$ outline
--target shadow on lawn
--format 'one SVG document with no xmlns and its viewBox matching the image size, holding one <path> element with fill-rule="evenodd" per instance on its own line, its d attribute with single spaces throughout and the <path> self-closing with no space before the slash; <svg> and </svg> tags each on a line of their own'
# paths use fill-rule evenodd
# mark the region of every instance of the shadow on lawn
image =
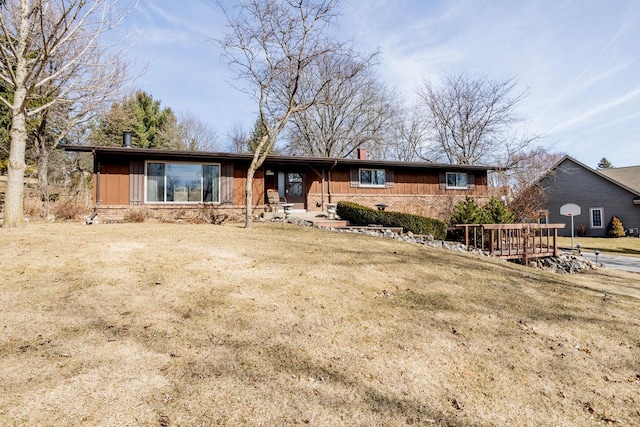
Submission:
<svg viewBox="0 0 640 427">
<path fill-rule="evenodd" d="M 285 344 L 277 344 L 266 349 L 263 357 L 267 358 L 273 370 L 281 373 L 286 378 L 300 378 L 305 379 L 312 378 L 318 381 L 320 391 L 315 395 L 316 402 L 328 411 L 337 416 L 336 408 L 346 405 L 358 412 L 358 407 L 366 408 L 373 422 L 379 422 L 385 424 L 397 422 L 401 420 L 408 424 L 436 423 L 443 426 L 469 426 L 468 422 L 463 422 L 450 415 L 434 409 L 426 402 L 409 397 L 399 397 L 381 390 L 385 387 L 378 388 L 368 384 L 363 380 L 347 373 L 331 363 L 320 363 L 300 348 Z M 356 401 L 345 402 L 345 395 Z M 360 372 L 356 368 L 352 372 Z"/>
</svg>

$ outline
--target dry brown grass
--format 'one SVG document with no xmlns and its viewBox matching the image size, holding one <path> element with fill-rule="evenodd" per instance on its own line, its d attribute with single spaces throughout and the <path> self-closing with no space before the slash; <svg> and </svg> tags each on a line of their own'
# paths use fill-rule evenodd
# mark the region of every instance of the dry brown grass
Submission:
<svg viewBox="0 0 640 427">
<path fill-rule="evenodd" d="M 640 256 L 640 238 L 636 237 L 609 238 L 607 237 L 574 237 L 574 248 L 579 242 L 582 246 L 582 249 L 592 251 L 597 249 L 602 252 L 606 252 L 614 254 L 634 256 Z M 558 242 L 559 246 L 565 248 L 571 248 L 571 237 L 559 237 Z"/>
<path fill-rule="evenodd" d="M 259 225 L 250 231 L 236 226 L 145 224 L 110 225 L 34 224 L 19 230 L 0 229 L 0 283 L 0 425 L 402 425 L 522 425 L 575 426 L 598 425 L 610 420 L 626 425 L 640 425 L 640 287 L 637 274 L 609 271 L 576 275 L 555 275 L 498 261 L 370 237 L 338 234 L 284 225 Z"/>
</svg>

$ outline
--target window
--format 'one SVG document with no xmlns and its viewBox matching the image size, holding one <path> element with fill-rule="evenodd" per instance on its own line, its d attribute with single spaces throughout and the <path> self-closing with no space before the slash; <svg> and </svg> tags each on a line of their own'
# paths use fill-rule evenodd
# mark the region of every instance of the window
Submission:
<svg viewBox="0 0 640 427">
<path fill-rule="evenodd" d="M 381 187 L 385 187 L 385 169 L 359 169 L 359 182 L 361 186 Z"/>
<path fill-rule="evenodd" d="M 548 224 L 549 222 L 549 211 L 545 210 L 542 210 L 537 212 L 537 223 L 540 224 Z"/>
<path fill-rule="evenodd" d="M 446 175 L 446 188 L 451 189 L 467 189 L 467 173 L 452 173 L 448 172 Z"/>
<path fill-rule="evenodd" d="M 152 203 L 200 203 L 204 202 L 219 203 L 220 199 L 220 166 L 216 164 L 204 164 L 157 162 L 147 162 L 146 167 L 146 201 Z"/>
<path fill-rule="evenodd" d="M 590 208 L 590 218 L 591 228 L 604 228 L 603 219 L 603 208 Z"/>
</svg>

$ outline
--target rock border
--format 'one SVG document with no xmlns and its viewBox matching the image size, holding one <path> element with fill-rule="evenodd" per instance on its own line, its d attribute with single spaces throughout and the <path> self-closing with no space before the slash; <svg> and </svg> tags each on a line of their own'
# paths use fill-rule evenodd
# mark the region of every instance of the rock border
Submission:
<svg viewBox="0 0 640 427">
<path fill-rule="evenodd" d="M 385 230 L 384 227 L 380 230 L 376 230 L 354 227 L 345 228 L 322 226 L 317 227 L 317 229 L 327 231 L 354 234 L 358 234 L 376 237 L 388 238 L 400 241 L 428 246 L 434 248 L 495 258 L 489 252 L 474 248 L 469 248 L 465 245 L 459 242 L 455 242 L 440 240 L 435 240 L 432 235 L 422 236 L 414 235 L 411 231 L 401 235 L 390 230 Z M 573 254 L 562 254 L 557 257 L 552 257 L 538 258 L 530 261 L 528 267 L 554 272 L 558 274 L 573 274 L 589 270 L 594 270 L 603 266 L 599 265 L 584 257 Z M 284 222 L 304 227 L 313 227 L 314 223 L 294 216 L 287 218 L 274 218 L 269 221 L 274 222 Z"/>
</svg>

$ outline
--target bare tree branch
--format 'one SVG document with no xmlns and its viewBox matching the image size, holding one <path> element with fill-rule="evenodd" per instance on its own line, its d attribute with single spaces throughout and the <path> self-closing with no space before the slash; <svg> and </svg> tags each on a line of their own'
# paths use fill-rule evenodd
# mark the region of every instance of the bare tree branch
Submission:
<svg viewBox="0 0 640 427">
<path fill-rule="evenodd" d="M 430 145 L 424 147 L 423 156 L 437 160 L 446 159 L 449 163 L 466 164 L 490 163 L 501 157 L 505 158 L 505 153 L 513 153 L 526 149 L 538 137 L 514 136 L 514 127 L 522 121 L 515 112 L 518 103 L 526 96 L 526 92 L 513 94 L 517 83 L 514 78 L 506 78 L 499 80 L 490 80 L 485 78 L 475 79 L 463 74 L 449 74 L 441 87 L 425 81 L 418 91 L 426 114 L 426 122 L 430 132 Z"/>
<path fill-rule="evenodd" d="M 318 93 L 325 85 L 319 84 L 316 91 L 306 91 L 304 75 L 318 60 L 330 53 L 340 53 L 343 49 L 343 44 L 337 42 L 327 35 L 329 27 L 333 21 L 337 0 L 245 0 L 229 10 L 218 2 L 228 21 L 229 31 L 217 44 L 222 48 L 229 65 L 249 86 L 245 91 L 257 101 L 259 112 L 259 118 L 266 132 L 257 142 L 252 161 L 248 169 L 246 187 L 246 227 L 251 227 L 253 219 L 253 178 L 257 169 L 261 166 L 293 114 L 307 110 L 318 102 Z"/>
</svg>

